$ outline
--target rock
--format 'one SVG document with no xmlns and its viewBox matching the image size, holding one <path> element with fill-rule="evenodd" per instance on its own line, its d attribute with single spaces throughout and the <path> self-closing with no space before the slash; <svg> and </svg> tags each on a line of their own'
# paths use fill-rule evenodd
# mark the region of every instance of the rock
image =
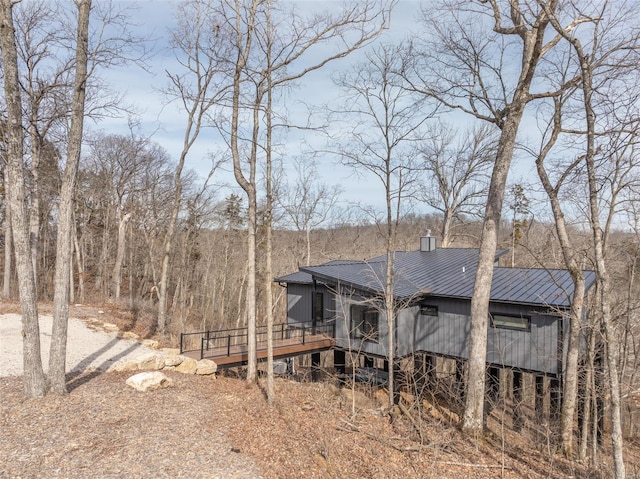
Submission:
<svg viewBox="0 0 640 479">
<path fill-rule="evenodd" d="M 138 362 L 134 360 L 129 360 L 131 361 L 120 362 L 122 363 L 117 363 L 112 369 L 117 372 L 139 370 L 138 363 Z"/>
<path fill-rule="evenodd" d="M 139 391 L 144 392 L 157 389 L 164 388 L 171 386 L 172 382 L 166 375 L 158 371 L 151 371 L 149 372 L 144 372 L 134 375 L 127 379 L 126 384 Z"/>
<path fill-rule="evenodd" d="M 130 331 L 126 331 L 128 332 L 124 332 L 122 335 L 123 338 L 128 339 L 136 340 L 140 337 L 137 334 Z"/>
<path fill-rule="evenodd" d="M 180 349 L 178 348 L 161 348 L 160 351 L 168 355 L 180 355 Z"/>
<path fill-rule="evenodd" d="M 142 341 L 143 346 L 147 347 L 151 349 L 158 349 L 159 345 L 158 341 L 150 339 L 146 339 Z"/>
<path fill-rule="evenodd" d="M 118 326 L 112 323 L 108 323 L 104 322 L 103 325 L 104 330 L 108 332 L 115 332 L 119 331 L 119 330 Z"/>
<path fill-rule="evenodd" d="M 187 374 L 195 374 L 197 369 L 197 360 L 190 358 L 186 358 L 176 367 L 176 371 Z"/>
<path fill-rule="evenodd" d="M 163 356 L 164 360 L 165 367 L 177 366 L 182 363 L 185 359 L 185 357 L 177 354 L 167 354 Z"/>
<path fill-rule="evenodd" d="M 164 357 L 158 354 L 154 353 L 146 353 L 135 358 L 135 360 L 138 364 L 138 369 L 143 370 L 159 370 L 165 367 L 165 361 Z"/>
<path fill-rule="evenodd" d="M 286 361 L 274 361 L 273 364 L 273 370 L 275 375 L 284 375 L 288 373 L 288 365 Z"/>
<path fill-rule="evenodd" d="M 195 373 L 199 375 L 209 375 L 214 374 L 217 370 L 217 365 L 214 361 L 207 359 L 203 359 L 198 361 L 197 362 L 196 369 Z"/>
</svg>

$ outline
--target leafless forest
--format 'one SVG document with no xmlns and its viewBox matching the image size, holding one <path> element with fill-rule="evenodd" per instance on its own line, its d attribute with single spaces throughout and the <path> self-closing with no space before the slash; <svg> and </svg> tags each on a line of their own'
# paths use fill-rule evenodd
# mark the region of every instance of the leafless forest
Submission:
<svg viewBox="0 0 640 479">
<path fill-rule="evenodd" d="M 634 2 L 549 0 L 422 1 L 418 32 L 410 38 L 388 36 L 398 1 L 359 0 L 334 9 L 295 9 L 295 3 L 263 0 L 194 0 L 179 2 L 162 40 L 172 58 L 158 92 L 158 102 L 179 106 L 182 122 L 178 155 L 169 155 L 160 134 L 137 129 L 134 111 L 105 78 L 110 67 L 149 63 L 157 53 L 137 29 L 135 13 L 125 2 L 65 2 L 0 0 L 0 41 L 4 94 L 1 106 L 2 299 L 21 301 L 25 358 L 24 394 L 28 397 L 67 393 L 64 365 L 69 303 L 109 303 L 129 310 L 150 334 L 174 342 L 180 332 L 246 326 L 252 338 L 256 327 L 286 320 L 286 294 L 273 279 L 306 265 L 387 254 L 386 291 L 380 302 L 391 327 L 396 313 L 393 296 L 393 251 L 417 249 L 419 237 L 431 230 L 442 247 L 479 247 L 480 259 L 472 305 L 467 395 L 459 425 L 472 438 L 483 432 L 488 302 L 496 248 L 508 248 L 503 265 L 569 269 L 576 290 L 570 311 L 558 312 L 569 321 L 561 417 L 558 426 L 558 452 L 568 457 L 597 461 L 597 410 L 605 411 L 605 432 L 616 479 L 626 478 L 623 443 L 636 438 L 640 317 L 637 271 L 640 254 L 640 162 L 638 154 L 640 75 L 640 24 Z M 333 67 L 333 103 L 311 105 L 302 117 L 292 113 L 291 93 L 311 75 Z M 342 200 L 352 184 L 333 184 L 319 172 L 333 161 L 382 190 L 377 209 L 366 202 Z M 54 330 L 48 372 L 39 363 L 38 302 L 53 302 Z M 195 146 L 205 130 L 215 131 L 219 142 L 210 148 L 210 171 L 203 176 L 190 168 Z M 130 125 L 128 134 L 106 132 L 99 124 L 115 117 Z M 596 271 L 596 285 L 585 295 L 584 269 Z M 247 381 L 256 381 L 256 362 L 250 347 Z M 233 172 L 234 189 L 220 186 L 222 171 Z M 268 361 L 267 396 L 273 402 L 273 365 Z M 301 145 L 299 151 L 287 151 L 287 141 Z"/>
</svg>

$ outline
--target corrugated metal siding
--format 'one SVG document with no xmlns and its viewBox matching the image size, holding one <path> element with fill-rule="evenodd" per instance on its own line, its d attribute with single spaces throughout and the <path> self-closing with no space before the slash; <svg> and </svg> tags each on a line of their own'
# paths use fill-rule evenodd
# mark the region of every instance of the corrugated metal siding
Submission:
<svg viewBox="0 0 640 479">
<path fill-rule="evenodd" d="M 354 296 L 349 297 L 342 295 L 336 298 L 337 309 L 335 330 L 336 332 L 336 345 L 341 348 L 346 349 L 350 349 L 354 352 L 360 352 L 383 357 L 387 357 L 388 331 L 386 317 L 383 312 L 379 312 L 378 320 L 379 332 L 377 341 L 366 340 L 357 340 L 349 337 L 350 319 L 350 306 L 353 304 L 361 304 L 361 298 Z"/>
<path fill-rule="evenodd" d="M 546 315 L 530 308 L 514 305 L 497 304 L 493 303 L 489 306 L 492 313 L 500 313 L 530 316 L 530 331 L 521 331 L 489 327 L 488 332 L 487 361 L 491 363 L 527 370 L 556 374 L 558 370 L 559 361 L 558 354 L 558 317 Z"/>
<path fill-rule="evenodd" d="M 287 302 L 288 304 L 287 323 L 311 323 L 312 319 L 312 301 L 314 289 L 312 284 L 307 284 L 289 283 L 287 286 Z M 335 315 L 335 303 L 334 296 L 325 286 L 318 284 L 315 291 L 323 293 L 323 308 L 324 314 L 323 321 L 331 320 Z"/>
<path fill-rule="evenodd" d="M 450 299 L 434 298 L 427 303 L 438 308 L 438 317 L 424 316 L 419 315 L 419 306 L 414 306 L 399 316 L 397 324 L 398 328 L 397 337 L 399 355 L 406 355 L 418 350 L 442 355 L 466 358 L 468 354 L 469 312 L 469 302 Z"/>
<path fill-rule="evenodd" d="M 531 317 L 531 330 L 527 332 L 495 328 L 489 325 L 488 338 L 487 361 L 499 365 L 533 371 L 557 374 L 559 365 L 558 350 L 558 317 L 541 314 L 542 310 L 527 306 L 491 303 L 490 312 L 509 314 L 523 314 Z M 414 306 L 401 311 L 397 320 L 397 355 L 402 357 L 418 350 L 451 357 L 467 359 L 470 322 L 470 301 L 448 298 L 431 298 L 427 303 L 438 307 L 439 317 L 419 316 L 419 306 Z M 337 297 L 323 286 L 318 286 L 318 291 L 324 291 L 325 320 L 335 320 L 337 347 L 380 356 L 387 356 L 387 329 L 386 318 L 383 312 L 379 312 L 379 336 L 377 342 L 353 340 L 348 337 L 350 305 L 361 301 L 360 297 L 342 295 Z M 311 320 L 313 285 L 289 284 L 287 289 L 288 295 L 288 323 L 309 323 Z"/>
<path fill-rule="evenodd" d="M 287 321 L 289 324 L 294 323 L 302 323 L 310 321 L 312 308 L 311 301 L 313 289 L 312 285 L 306 285 L 291 283 L 287 284 L 287 298 L 288 306 Z"/>
<path fill-rule="evenodd" d="M 488 333 L 487 362 L 508 367 L 554 374 L 558 373 L 558 318 L 542 314 L 529 308 L 516 305 L 498 304 L 491 304 L 491 312 L 510 314 L 523 314 L 531 317 L 531 331 L 519 331 L 489 327 Z M 468 358 L 468 346 L 470 326 L 470 306 L 469 301 L 442 299 L 427 302 L 439 308 L 439 317 L 420 316 L 418 307 L 411 307 L 398 316 L 397 328 L 398 355 L 404 356 L 418 350 L 435 354 L 464 359 Z"/>
</svg>

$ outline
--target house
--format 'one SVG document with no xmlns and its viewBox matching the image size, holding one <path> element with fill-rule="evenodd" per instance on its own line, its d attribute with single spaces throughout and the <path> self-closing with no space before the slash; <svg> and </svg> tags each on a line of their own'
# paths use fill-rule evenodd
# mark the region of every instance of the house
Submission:
<svg viewBox="0 0 640 479">
<path fill-rule="evenodd" d="M 478 260 L 478 250 L 469 248 L 437 248 L 433 237 L 422 237 L 418 251 L 395 252 L 395 270 L 393 288 L 397 314 L 394 331 L 389 332 L 383 302 L 386 255 L 363 261 L 333 261 L 317 266 L 300 267 L 299 271 L 276 280 L 287 288 L 288 308 L 287 322 L 291 326 L 314 326 L 334 321 L 336 348 L 335 364 L 344 363 L 344 353 L 356 351 L 369 359 L 389 357 L 388 334 L 395 334 L 393 358 L 404 358 L 421 353 L 428 361 L 438 357 L 453 359 L 463 364 L 468 357 L 471 300 Z M 509 268 L 496 266 L 492 284 L 488 328 L 487 362 L 489 368 L 509 368 L 520 373 L 532 373 L 537 376 L 551 378 L 559 384 L 567 345 L 563 341 L 568 331 L 568 314 L 573 293 L 573 281 L 568 271 L 559 269 Z M 595 283 L 595 272 L 585 271 L 587 290 Z M 496 252 L 496 265 L 500 256 L 505 255 L 506 249 Z"/>
</svg>

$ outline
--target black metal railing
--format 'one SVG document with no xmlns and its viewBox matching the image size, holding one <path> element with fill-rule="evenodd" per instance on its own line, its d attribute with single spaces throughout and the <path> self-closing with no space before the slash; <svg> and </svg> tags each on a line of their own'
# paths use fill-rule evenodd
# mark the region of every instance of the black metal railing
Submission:
<svg viewBox="0 0 640 479">
<path fill-rule="evenodd" d="M 203 358 L 214 349 L 217 355 L 230 356 L 234 346 L 246 346 L 248 342 L 248 329 L 245 327 L 229 329 L 187 333 L 181 333 L 180 342 L 180 353 L 200 351 L 200 357 Z M 334 329 L 335 323 L 331 322 L 313 326 L 309 323 L 302 323 L 296 324 L 284 323 L 274 324 L 272 337 L 273 341 L 294 340 L 294 344 L 306 344 L 309 338 L 317 339 L 317 335 L 328 337 L 334 337 L 335 333 Z M 256 341 L 258 345 L 267 342 L 267 325 L 256 327 Z"/>
</svg>

